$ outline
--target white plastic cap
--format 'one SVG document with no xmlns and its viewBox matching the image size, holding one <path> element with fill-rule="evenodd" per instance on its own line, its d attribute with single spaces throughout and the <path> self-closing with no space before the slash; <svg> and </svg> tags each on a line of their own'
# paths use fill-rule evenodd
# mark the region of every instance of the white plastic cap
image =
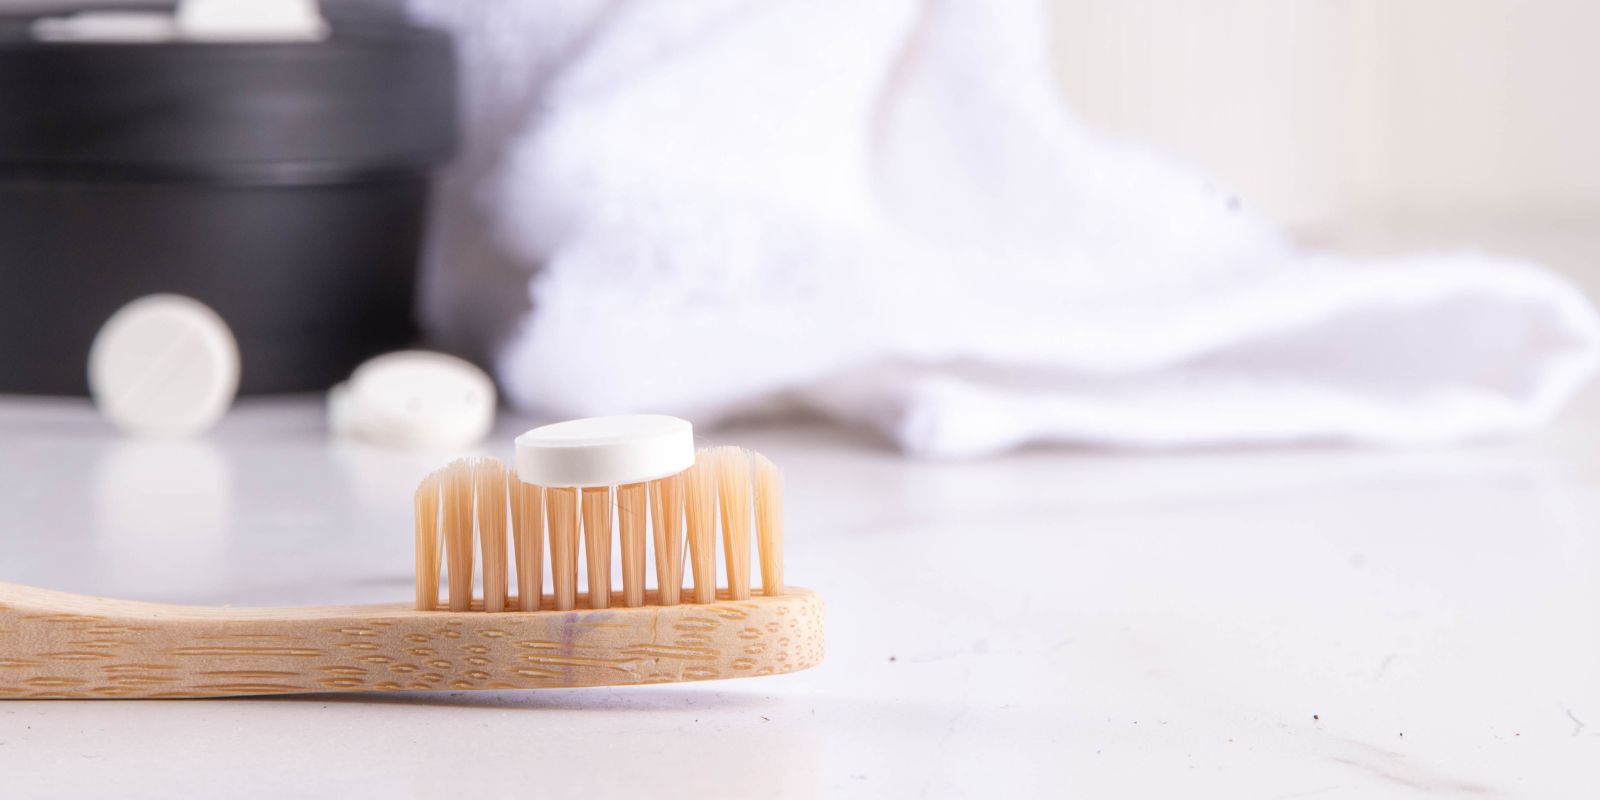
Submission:
<svg viewBox="0 0 1600 800">
<path fill-rule="evenodd" d="M 176 295 L 151 295 L 133 301 L 114 313 L 98 332 L 89 352 L 88 375 L 91 393 L 101 412 L 115 425 L 128 433 L 162 436 L 194 435 L 211 427 L 229 408 L 239 387 L 239 356 L 235 339 L 225 322 L 212 309 L 193 299 Z"/>
<path fill-rule="evenodd" d="M 358 366 L 348 381 L 333 388 L 328 399 L 329 425 L 336 434 L 397 447 L 442 448 L 470 445 L 482 439 L 493 425 L 497 395 L 492 381 L 483 371 L 467 361 L 441 353 L 422 351 L 401 351 L 378 356 Z"/>
<path fill-rule="evenodd" d="M 517 475 L 522 481 L 548 487 L 581 487 L 618 485 L 657 479 L 677 473 L 695 464 L 695 450 L 692 425 L 685 420 L 671 416 L 646 414 L 587 418 L 541 426 L 518 436 L 515 441 Z"/>
</svg>

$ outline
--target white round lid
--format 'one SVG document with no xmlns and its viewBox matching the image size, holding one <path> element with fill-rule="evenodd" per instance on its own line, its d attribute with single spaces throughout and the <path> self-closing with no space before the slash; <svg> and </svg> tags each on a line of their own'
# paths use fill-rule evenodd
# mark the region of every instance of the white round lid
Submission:
<svg viewBox="0 0 1600 800">
<path fill-rule="evenodd" d="M 525 482 L 550 487 L 578 487 L 618 485 L 657 479 L 677 473 L 695 464 L 695 449 L 692 425 L 683 419 L 666 415 L 642 414 L 579 419 L 537 427 L 519 436 L 515 440 L 517 475 Z"/>
<path fill-rule="evenodd" d="M 240 363 L 237 344 L 225 321 L 210 308 L 189 297 L 162 294 L 136 299 L 114 313 L 97 333 L 89 352 L 88 375 L 91 394 L 100 411 L 115 425 L 128 433 L 162 436 L 193 435 L 209 428 L 229 409 L 238 389 Z"/>
<path fill-rule="evenodd" d="M 378 356 L 360 365 L 346 382 L 335 387 L 329 397 L 330 425 L 336 434 L 350 435 L 378 443 L 406 447 L 451 447 L 469 445 L 482 439 L 493 425 L 497 394 L 489 376 L 470 362 L 441 353 L 422 351 L 399 351 Z"/>
</svg>

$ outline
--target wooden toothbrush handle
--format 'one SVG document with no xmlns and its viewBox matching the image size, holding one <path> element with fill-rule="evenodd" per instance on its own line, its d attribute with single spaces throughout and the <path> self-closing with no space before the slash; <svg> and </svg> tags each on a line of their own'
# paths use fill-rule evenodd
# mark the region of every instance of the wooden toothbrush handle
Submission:
<svg viewBox="0 0 1600 800">
<path fill-rule="evenodd" d="M 816 593 L 791 587 L 782 595 L 693 605 L 502 613 L 419 611 L 402 604 L 291 609 L 238 609 L 177 606 L 110 600 L 0 583 L 0 698 L 190 698 L 316 692 L 518 689 L 663 683 L 776 674 L 808 668 L 822 660 L 824 608 Z"/>
</svg>

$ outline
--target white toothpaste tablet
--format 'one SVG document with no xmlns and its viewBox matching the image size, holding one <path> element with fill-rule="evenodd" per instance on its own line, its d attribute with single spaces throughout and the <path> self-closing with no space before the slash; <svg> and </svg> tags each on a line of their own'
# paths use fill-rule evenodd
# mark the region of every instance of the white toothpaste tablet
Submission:
<svg viewBox="0 0 1600 800">
<path fill-rule="evenodd" d="M 131 434 L 158 436 L 191 436 L 212 427 L 231 405 L 238 388 L 240 364 L 237 343 L 225 322 L 212 309 L 193 299 L 176 295 L 150 295 L 131 302 L 114 313 L 97 333 L 89 352 L 88 375 L 91 394 L 98 408 L 115 426 Z"/>
<path fill-rule="evenodd" d="M 481 369 L 462 359 L 440 353 L 423 351 L 401 351 L 378 356 L 360 365 L 346 382 L 334 387 L 329 396 L 329 423 L 335 434 L 392 446 L 428 448 L 466 446 L 481 440 L 493 425 L 497 395 L 492 381 Z"/>
<path fill-rule="evenodd" d="M 524 482 L 551 487 L 579 487 L 619 485 L 657 479 L 677 473 L 695 464 L 695 450 L 692 427 L 689 422 L 672 416 L 643 414 L 587 418 L 541 426 L 518 436 L 515 441 L 517 475 Z"/>
</svg>

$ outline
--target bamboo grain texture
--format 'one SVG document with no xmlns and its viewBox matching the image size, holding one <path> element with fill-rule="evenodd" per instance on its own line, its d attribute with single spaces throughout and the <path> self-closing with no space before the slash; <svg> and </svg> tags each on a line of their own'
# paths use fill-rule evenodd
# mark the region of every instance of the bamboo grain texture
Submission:
<svg viewBox="0 0 1600 800">
<path fill-rule="evenodd" d="M 480 613 L 417 610 L 406 604 L 277 609 L 241 609 L 180 606 L 106 599 L 0 583 L 0 698 L 192 698 L 318 692 L 493 690 L 646 684 L 779 674 L 815 666 L 823 656 L 823 605 L 816 593 L 791 587 L 779 595 L 733 600 L 724 591 L 714 603 L 552 611 Z"/>
</svg>

